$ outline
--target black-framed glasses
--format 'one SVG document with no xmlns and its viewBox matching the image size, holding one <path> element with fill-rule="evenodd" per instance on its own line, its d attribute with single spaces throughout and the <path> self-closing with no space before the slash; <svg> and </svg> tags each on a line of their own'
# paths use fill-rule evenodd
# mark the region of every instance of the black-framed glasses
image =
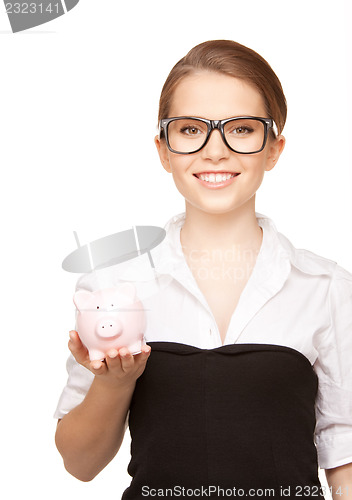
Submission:
<svg viewBox="0 0 352 500">
<path fill-rule="evenodd" d="M 194 117 L 181 116 L 179 117 L 173 117 L 160 120 L 160 138 L 164 132 L 166 140 L 167 146 L 171 152 L 179 154 L 190 154 L 198 152 L 205 146 L 209 139 L 211 133 L 214 129 L 218 129 L 226 146 L 232 151 L 242 154 L 252 154 L 257 153 L 263 150 L 266 144 L 269 130 L 274 127 L 274 123 L 273 119 L 260 117 L 246 116 L 235 117 L 222 120 L 211 120 Z"/>
</svg>

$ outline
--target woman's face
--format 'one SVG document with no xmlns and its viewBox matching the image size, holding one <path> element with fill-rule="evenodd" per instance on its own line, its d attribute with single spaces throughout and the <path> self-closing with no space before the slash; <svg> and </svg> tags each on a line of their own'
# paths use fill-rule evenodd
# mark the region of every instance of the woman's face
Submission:
<svg viewBox="0 0 352 500">
<path fill-rule="evenodd" d="M 273 168 L 283 149 L 285 142 L 284 136 L 278 136 L 276 140 L 269 138 L 263 151 L 248 155 L 233 152 L 224 144 L 219 131 L 215 129 L 211 134 L 208 142 L 199 152 L 187 155 L 182 155 L 169 151 L 165 140 L 156 137 L 155 141 L 163 167 L 172 174 L 176 187 L 186 200 L 186 205 L 214 214 L 229 212 L 246 204 L 254 206 L 255 194 L 263 180 L 264 172 Z M 184 78 L 177 86 L 173 95 L 169 117 L 190 116 L 216 120 L 240 116 L 268 117 L 265 108 L 262 96 L 254 87 L 239 79 L 222 74 L 204 71 Z M 222 186 L 202 180 L 196 176 L 208 173 L 238 174 Z"/>
</svg>

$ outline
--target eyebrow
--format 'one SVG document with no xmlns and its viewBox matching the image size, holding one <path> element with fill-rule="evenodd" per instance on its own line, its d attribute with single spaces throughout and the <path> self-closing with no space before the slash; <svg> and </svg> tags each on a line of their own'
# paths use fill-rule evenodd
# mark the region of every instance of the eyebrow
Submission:
<svg viewBox="0 0 352 500">
<path fill-rule="evenodd" d="M 243 114 L 231 115 L 227 117 L 223 118 L 217 118 L 211 119 L 204 116 L 200 116 L 195 114 L 181 114 L 177 115 L 173 115 L 168 118 L 177 118 L 181 117 L 188 118 L 196 118 L 208 120 L 224 120 L 232 118 L 240 118 L 244 117 L 253 118 L 260 118 L 267 119 L 267 117 L 259 115 L 247 114 Z"/>
</svg>

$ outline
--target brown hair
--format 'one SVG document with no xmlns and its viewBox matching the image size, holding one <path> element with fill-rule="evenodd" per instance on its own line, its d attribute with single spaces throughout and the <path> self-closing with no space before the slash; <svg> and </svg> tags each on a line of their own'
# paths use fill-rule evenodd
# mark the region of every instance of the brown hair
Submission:
<svg viewBox="0 0 352 500">
<path fill-rule="evenodd" d="M 199 71 L 211 71 L 235 77 L 255 86 L 262 96 L 269 117 L 275 121 L 279 135 L 282 131 L 286 120 L 287 106 L 285 96 L 280 81 L 266 60 L 254 51 L 234 41 L 228 40 L 212 40 L 201 43 L 190 50 L 172 69 L 165 82 L 160 96 L 158 120 L 168 117 L 173 94 L 177 86 L 183 78 Z"/>
</svg>

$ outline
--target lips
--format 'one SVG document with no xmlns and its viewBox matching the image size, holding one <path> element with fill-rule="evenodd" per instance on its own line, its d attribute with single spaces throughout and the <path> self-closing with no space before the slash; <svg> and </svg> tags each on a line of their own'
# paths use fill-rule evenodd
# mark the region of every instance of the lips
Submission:
<svg viewBox="0 0 352 500">
<path fill-rule="evenodd" d="M 209 170 L 205 172 L 201 172 L 192 174 L 197 178 L 197 181 L 203 186 L 210 189 L 221 189 L 226 187 L 235 182 L 236 177 L 241 174 L 236 172 L 214 171 L 210 172 Z"/>
<path fill-rule="evenodd" d="M 214 175 L 218 174 L 225 175 L 229 174 L 235 176 L 240 174 L 238 172 L 220 171 L 205 171 L 203 172 L 196 173 L 192 174 L 194 175 L 199 178 L 199 177 L 201 174 L 205 175 L 214 174 Z"/>
<path fill-rule="evenodd" d="M 201 172 L 193 174 L 196 177 L 200 180 L 212 183 L 219 183 L 227 181 L 239 175 L 240 174 L 236 172 L 214 171 L 208 171 L 204 172 Z"/>
</svg>

